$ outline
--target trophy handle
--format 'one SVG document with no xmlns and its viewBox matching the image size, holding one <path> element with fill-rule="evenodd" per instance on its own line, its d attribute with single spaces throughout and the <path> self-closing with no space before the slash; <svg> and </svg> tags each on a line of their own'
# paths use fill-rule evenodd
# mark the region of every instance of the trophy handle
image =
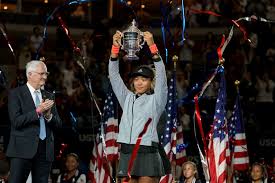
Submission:
<svg viewBox="0 0 275 183">
<path fill-rule="evenodd" d="M 121 47 L 121 49 L 124 49 L 124 45 L 122 44 L 123 42 L 124 35 L 124 31 L 122 32 L 118 31 L 116 32 L 120 33 L 121 37 L 120 41 L 118 42 Z"/>
<path fill-rule="evenodd" d="M 144 36 L 144 32 L 139 31 L 141 32 L 140 33 L 141 39 L 139 44 L 139 48 L 142 49 L 142 48 L 145 43 Z"/>
</svg>

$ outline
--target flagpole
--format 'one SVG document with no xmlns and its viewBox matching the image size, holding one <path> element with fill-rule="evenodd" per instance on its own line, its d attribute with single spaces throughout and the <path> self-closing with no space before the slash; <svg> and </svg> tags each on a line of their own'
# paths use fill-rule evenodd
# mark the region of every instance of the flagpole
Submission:
<svg viewBox="0 0 275 183">
<path fill-rule="evenodd" d="M 234 153 L 234 149 L 233 147 L 233 152 L 232 152 L 233 154 L 231 158 L 230 156 L 230 164 L 228 170 L 228 175 L 227 182 L 232 183 L 234 182 L 234 167 L 233 163 Z M 237 79 L 234 83 L 236 88 L 237 94 L 238 96 L 239 92 L 239 87 L 240 81 L 238 80 Z M 229 141 L 230 143 L 230 140 Z"/>
<path fill-rule="evenodd" d="M 172 57 L 173 65 L 173 74 L 172 76 L 175 80 L 176 78 L 176 72 L 178 57 L 179 56 L 175 55 Z M 177 166 L 176 163 L 176 159 L 174 160 L 172 160 L 171 165 L 171 173 L 174 180 L 176 180 L 176 173 L 177 175 L 176 166 Z M 176 147 L 177 145 L 177 132 L 175 135 Z M 178 152 L 175 152 L 175 157 L 177 153 Z M 176 123 L 176 128 L 177 130 L 177 126 L 178 126 Z M 174 97 L 176 98 L 176 94 Z M 176 109 L 177 111 L 177 107 L 175 107 Z M 176 83 L 176 81 L 173 82 Z M 175 102 L 174 105 L 176 105 Z"/>
<path fill-rule="evenodd" d="M 163 153 L 165 153 L 167 157 L 167 163 L 165 163 L 165 173 L 167 174 L 161 177 L 159 182 L 161 183 L 165 183 L 169 182 L 170 183 L 173 179 L 171 168 L 173 168 L 173 163 L 172 165 L 173 159 L 177 156 L 173 156 L 173 154 L 176 154 L 176 142 L 175 137 L 176 139 L 177 125 L 177 116 L 176 111 L 177 113 L 176 106 L 177 108 L 176 101 L 176 82 L 175 78 L 176 64 L 178 58 L 176 55 L 171 58 L 173 63 L 174 68 L 171 68 L 170 71 L 172 71 L 170 77 L 169 76 L 168 92 L 168 96 L 167 100 L 170 101 L 166 103 L 167 116 L 164 133 L 161 138 L 162 143 L 161 144 L 164 151 Z M 169 160 L 169 165 L 168 163 Z"/>
<path fill-rule="evenodd" d="M 176 69 L 178 60 L 178 56 L 176 55 L 175 54 L 172 58 L 173 64 L 173 71 L 176 72 Z"/>
<path fill-rule="evenodd" d="M 236 80 L 234 84 L 235 84 L 237 92 L 238 93 L 239 93 L 239 89 L 240 81 L 238 80 Z"/>
<path fill-rule="evenodd" d="M 233 163 L 231 158 L 233 158 L 232 156 L 230 159 L 230 163 L 229 167 L 230 167 L 228 170 L 228 180 L 226 180 L 230 183 L 233 183 L 234 181 L 234 170 Z M 234 83 L 236 88 L 237 94 L 238 96 L 239 91 L 239 87 L 240 81 L 238 80 L 237 79 Z M 234 152 L 233 153 L 234 155 Z"/>
</svg>

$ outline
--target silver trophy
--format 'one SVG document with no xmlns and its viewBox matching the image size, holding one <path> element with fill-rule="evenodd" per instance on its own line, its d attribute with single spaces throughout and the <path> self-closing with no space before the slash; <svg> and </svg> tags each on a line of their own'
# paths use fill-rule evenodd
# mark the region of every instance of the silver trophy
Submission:
<svg viewBox="0 0 275 183">
<path fill-rule="evenodd" d="M 138 29 L 136 25 L 136 21 L 134 19 L 131 24 L 126 30 L 122 31 L 122 40 L 121 49 L 122 49 L 127 52 L 126 58 L 129 60 L 137 60 L 140 58 L 136 55 L 136 51 L 137 52 L 141 49 L 145 42 L 143 38 L 143 32 Z"/>
</svg>

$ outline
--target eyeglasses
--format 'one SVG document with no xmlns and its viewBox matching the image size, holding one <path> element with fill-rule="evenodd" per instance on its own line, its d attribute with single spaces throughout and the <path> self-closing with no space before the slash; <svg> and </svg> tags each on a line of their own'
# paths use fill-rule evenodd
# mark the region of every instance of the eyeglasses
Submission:
<svg viewBox="0 0 275 183">
<path fill-rule="evenodd" d="M 51 73 L 47 72 L 41 72 L 31 71 L 38 74 L 41 76 L 47 76 Z"/>
</svg>

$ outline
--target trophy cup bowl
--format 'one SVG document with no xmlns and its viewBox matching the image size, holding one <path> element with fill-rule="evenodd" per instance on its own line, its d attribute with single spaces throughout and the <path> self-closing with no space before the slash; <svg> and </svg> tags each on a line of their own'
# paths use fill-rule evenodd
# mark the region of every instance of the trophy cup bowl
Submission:
<svg viewBox="0 0 275 183">
<path fill-rule="evenodd" d="M 129 60 L 139 60 L 139 58 L 136 54 L 142 47 L 144 45 L 143 32 L 142 32 L 136 27 L 136 23 L 134 19 L 131 24 L 127 29 L 122 32 L 122 45 L 121 49 L 122 49 L 127 53 L 126 58 Z"/>
</svg>

